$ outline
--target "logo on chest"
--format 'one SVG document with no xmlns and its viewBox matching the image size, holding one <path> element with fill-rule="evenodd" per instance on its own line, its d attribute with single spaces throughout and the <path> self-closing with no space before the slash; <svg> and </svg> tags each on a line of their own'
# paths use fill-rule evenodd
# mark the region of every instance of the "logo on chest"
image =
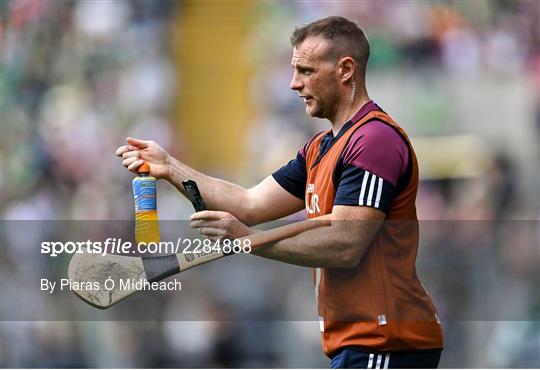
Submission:
<svg viewBox="0 0 540 370">
<path fill-rule="evenodd" d="M 308 184 L 305 198 L 307 213 L 310 214 L 321 213 L 321 211 L 319 207 L 319 197 L 317 193 L 315 193 L 315 188 L 314 184 Z"/>
</svg>

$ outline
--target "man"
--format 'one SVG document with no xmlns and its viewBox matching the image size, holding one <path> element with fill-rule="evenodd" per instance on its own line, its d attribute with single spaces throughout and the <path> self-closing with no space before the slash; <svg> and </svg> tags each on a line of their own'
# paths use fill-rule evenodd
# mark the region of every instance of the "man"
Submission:
<svg viewBox="0 0 540 370">
<path fill-rule="evenodd" d="M 329 17 L 296 29 L 290 39 L 293 47 L 292 66 L 294 71 L 290 87 L 305 101 L 307 115 L 330 120 L 331 129 L 318 134 L 308 141 L 293 160 L 250 190 L 197 172 L 171 156 L 155 142 L 128 138 L 128 145 L 118 148 L 117 155 L 124 157 L 123 165 L 133 172 L 145 161 L 149 162 L 152 176 L 167 179 L 182 192 L 181 180 L 195 179 L 210 210 L 192 215 L 192 227 L 198 228 L 203 235 L 213 239 L 241 237 L 253 232 L 247 227 L 286 216 L 305 208 L 308 218 L 331 214 L 332 222 L 330 226 L 319 227 L 254 251 L 259 256 L 298 265 L 316 268 L 316 289 L 323 347 L 333 367 L 395 368 L 401 367 L 437 367 L 443 345 L 442 331 L 434 306 L 416 275 L 415 262 L 418 243 L 418 230 L 415 203 L 418 181 L 418 167 L 412 146 L 403 130 L 368 97 L 364 81 L 369 54 L 369 43 L 363 32 L 356 24 L 341 17 Z"/>
</svg>

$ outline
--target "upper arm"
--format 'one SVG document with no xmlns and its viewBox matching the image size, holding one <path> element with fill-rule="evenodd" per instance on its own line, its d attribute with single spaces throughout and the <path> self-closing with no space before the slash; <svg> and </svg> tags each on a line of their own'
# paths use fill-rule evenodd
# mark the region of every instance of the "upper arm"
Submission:
<svg viewBox="0 0 540 370">
<path fill-rule="evenodd" d="M 342 237 L 344 243 L 349 246 L 354 259 L 357 263 L 379 230 L 386 216 L 391 209 L 399 179 L 405 173 L 408 157 L 408 149 L 407 145 L 395 130 L 381 122 L 374 122 L 360 128 L 353 136 L 344 150 L 342 157 L 343 164 L 335 179 L 337 188 L 332 215 L 332 226 Z"/>
<path fill-rule="evenodd" d="M 385 213 L 375 208 L 362 206 L 343 206 L 335 205 L 332 210 L 332 225 L 345 227 L 343 231 L 345 231 L 352 234 L 349 235 L 351 243 L 364 242 L 369 243 L 375 235 L 385 218 Z"/>
<path fill-rule="evenodd" d="M 352 206 L 334 205 L 332 211 L 332 221 L 363 221 L 384 220 L 385 216 L 384 212 L 378 209 L 370 207 L 364 206 Z"/>
<path fill-rule="evenodd" d="M 364 206 L 346 206 L 334 205 L 332 212 L 332 227 L 334 233 L 340 237 L 341 243 L 347 247 L 349 257 L 352 262 L 351 266 L 356 266 L 367 248 L 379 230 L 385 218 L 385 213 L 375 208 Z"/>
<path fill-rule="evenodd" d="M 385 213 L 389 212 L 398 188 L 398 183 L 406 171 L 408 163 L 408 146 L 401 136 L 391 127 L 379 121 L 375 121 L 363 126 L 353 134 L 342 155 L 342 163 L 336 172 L 337 189 L 334 205 L 366 206 L 380 210 Z"/>
<path fill-rule="evenodd" d="M 281 218 L 299 211 L 304 208 L 304 201 L 286 190 L 275 180 L 273 176 L 268 176 L 260 183 L 254 187 L 248 190 L 249 205 L 249 216 L 246 217 L 246 223 L 253 225 Z"/>
</svg>

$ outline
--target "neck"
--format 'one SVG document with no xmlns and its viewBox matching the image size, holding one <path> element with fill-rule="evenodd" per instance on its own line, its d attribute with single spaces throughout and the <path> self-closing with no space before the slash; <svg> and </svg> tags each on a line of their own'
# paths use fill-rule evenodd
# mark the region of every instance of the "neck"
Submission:
<svg viewBox="0 0 540 370">
<path fill-rule="evenodd" d="M 369 97 L 365 89 L 361 89 L 356 95 L 351 102 L 348 101 L 342 102 L 340 109 L 336 112 L 336 116 L 332 119 L 330 121 L 332 125 L 332 131 L 335 137 L 341 129 L 369 100 Z"/>
<path fill-rule="evenodd" d="M 336 115 L 333 119 L 330 119 L 334 136 L 338 134 L 340 130 L 370 99 L 366 90 L 360 90 L 353 98 L 352 103 L 347 100 L 341 103 Z"/>
</svg>

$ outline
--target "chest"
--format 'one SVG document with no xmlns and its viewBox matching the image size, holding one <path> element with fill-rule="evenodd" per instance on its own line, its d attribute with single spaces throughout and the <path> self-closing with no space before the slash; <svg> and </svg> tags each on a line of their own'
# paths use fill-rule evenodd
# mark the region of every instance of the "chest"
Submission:
<svg viewBox="0 0 540 370">
<path fill-rule="evenodd" d="M 313 143 L 308 152 L 306 157 L 307 177 L 305 196 L 306 210 L 308 219 L 331 213 L 332 211 L 336 190 L 334 175 L 341 161 L 341 154 L 347 141 L 346 138 L 342 137 L 330 143 L 322 138 Z"/>
</svg>

